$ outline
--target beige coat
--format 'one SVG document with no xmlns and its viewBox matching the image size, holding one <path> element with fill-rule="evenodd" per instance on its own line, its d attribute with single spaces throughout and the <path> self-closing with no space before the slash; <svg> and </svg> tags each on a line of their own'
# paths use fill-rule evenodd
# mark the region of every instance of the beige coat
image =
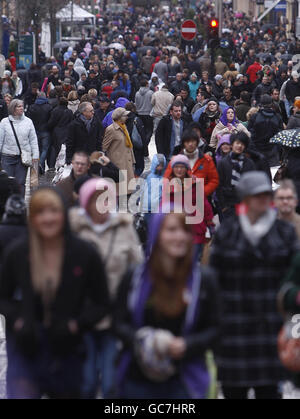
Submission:
<svg viewBox="0 0 300 419">
<path fill-rule="evenodd" d="M 127 175 L 127 186 L 132 179 L 134 179 L 134 168 L 135 160 L 134 156 L 133 149 L 126 146 L 126 138 L 121 128 L 117 123 L 113 122 L 111 125 L 106 128 L 104 137 L 102 145 L 103 151 L 105 151 L 108 157 L 111 161 L 114 164 L 121 170 L 126 171 Z M 127 193 L 132 193 L 135 189 L 130 189 Z"/>
<path fill-rule="evenodd" d="M 72 208 L 69 212 L 70 225 L 73 232 L 77 233 L 79 237 L 89 242 L 95 246 L 99 253 L 105 265 L 108 281 L 108 286 L 111 298 L 114 299 L 119 285 L 124 275 L 130 266 L 139 264 L 143 262 L 143 252 L 137 235 L 133 226 L 133 218 L 131 214 L 111 214 L 110 220 L 104 225 L 95 226 L 83 208 Z M 109 325 L 107 318 L 105 322 L 101 322 L 101 329 Z"/>
<path fill-rule="evenodd" d="M 244 132 L 250 139 L 251 135 L 250 133 L 247 129 L 243 124 L 239 123 L 237 124 L 236 128 L 232 131 L 231 131 L 220 122 L 215 126 L 215 127 L 212 133 L 210 142 L 210 146 L 216 149 L 219 141 L 219 137 L 224 136 L 222 135 L 240 132 Z"/>
<path fill-rule="evenodd" d="M 168 89 L 162 88 L 161 90 L 156 92 L 152 95 L 151 102 L 151 103 L 153 107 L 151 114 L 154 117 L 162 117 L 166 115 L 168 111 L 171 104 L 173 103 L 174 99 L 174 94 L 170 93 Z"/>
</svg>

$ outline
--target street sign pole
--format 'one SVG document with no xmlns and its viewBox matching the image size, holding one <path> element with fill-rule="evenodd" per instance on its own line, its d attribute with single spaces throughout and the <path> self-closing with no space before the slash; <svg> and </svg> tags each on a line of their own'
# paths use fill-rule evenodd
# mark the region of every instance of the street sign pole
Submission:
<svg viewBox="0 0 300 419">
<path fill-rule="evenodd" d="M 192 20 L 187 20 L 185 21 L 184 21 L 181 27 L 181 36 L 184 41 L 186 54 L 190 52 L 191 42 L 195 39 L 197 32 L 197 28 L 196 23 Z"/>
</svg>

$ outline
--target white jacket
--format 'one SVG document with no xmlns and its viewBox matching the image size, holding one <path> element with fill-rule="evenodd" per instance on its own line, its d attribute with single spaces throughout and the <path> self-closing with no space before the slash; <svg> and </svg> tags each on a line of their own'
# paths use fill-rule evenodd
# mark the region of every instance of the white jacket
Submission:
<svg viewBox="0 0 300 419">
<path fill-rule="evenodd" d="M 31 152 L 32 159 L 39 159 L 39 150 L 38 141 L 35 129 L 32 120 L 27 117 L 23 115 L 20 119 L 15 118 L 11 116 L 4 118 L 0 123 L 0 153 L 8 155 L 20 155 L 16 140 L 9 120 L 12 121 L 20 144 L 21 150 Z"/>
</svg>

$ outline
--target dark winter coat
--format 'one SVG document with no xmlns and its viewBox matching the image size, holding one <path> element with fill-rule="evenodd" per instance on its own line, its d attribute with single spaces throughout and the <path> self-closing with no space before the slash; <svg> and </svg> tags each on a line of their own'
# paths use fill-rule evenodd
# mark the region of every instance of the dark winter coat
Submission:
<svg viewBox="0 0 300 419">
<path fill-rule="evenodd" d="M 281 220 L 276 220 L 271 228 L 257 246 L 253 247 L 246 238 L 241 228 L 239 220 L 237 216 L 223 222 L 215 235 L 213 243 L 210 264 L 218 272 L 223 306 L 222 321 L 222 332 L 220 352 L 218 360 L 218 375 L 221 382 L 224 386 L 241 387 L 276 385 L 286 377 L 278 357 L 277 348 L 277 337 L 283 321 L 277 306 L 277 295 L 281 282 L 294 255 L 299 249 L 299 245 L 294 227 Z"/>
<path fill-rule="evenodd" d="M 231 159 L 231 153 L 219 161 L 217 168 L 219 176 L 219 185 L 217 189 L 217 195 L 220 206 L 223 209 L 227 207 L 232 207 L 239 202 L 235 187 L 231 183 L 232 179 L 232 175 L 233 165 Z M 257 170 L 252 160 L 245 157 L 241 173 L 242 174 L 247 172 Z"/>
<path fill-rule="evenodd" d="M 202 135 L 205 140 L 209 143 L 212 133 L 215 127 L 219 120 L 220 116 L 220 112 L 218 111 L 215 113 L 210 115 L 210 113 L 206 109 L 200 116 L 198 122 L 200 126 Z"/>
<path fill-rule="evenodd" d="M 142 139 L 143 147 L 142 149 L 137 149 L 133 144 L 133 148 L 134 156 L 136 161 L 135 168 L 135 173 L 138 177 L 139 176 L 143 173 L 144 169 L 144 149 L 146 146 L 146 135 L 144 125 L 141 119 L 135 113 L 131 112 L 128 116 L 128 118 L 126 124 L 127 129 L 130 136 L 132 139 L 132 135 L 134 124 L 136 124 L 136 127 L 141 138 Z"/>
<path fill-rule="evenodd" d="M 89 330 L 107 315 L 109 310 L 109 298 L 104 267 L 98 253 L 90 244 L 71 235 L 67 235 L 65 245 L 65 250 L 60 284 L 54 300 L 51 306 L 51 324 L 47 332 L 56 352 L 65 351 L 72 352 L 81 341 L 84 333 Z M 0 284 L 0 311 L 6 318 L 7 330 L 16 336 L 17 332 L 13 332 L 13 326 L 16 319 L 21 318 L 25 320 L 25 328 L 23 333 L 29 333 L 29 336 L 35 336 L 35 325 L 41 325 L 43 321 L 43 304 L 40 296 L 33 289 L 30 275 L 29 252 L 29 243 L 27 238 L 12 244 L 5 254 Z M 79 333 L 72 335 L 68 329 L 67 324 L 72 318 L 78 323 Z M 18 292 L 22 299 L 14 299 Z M 39 343 L 32 340 L 32 346 Z"/>
<path fill-rule="evenodd" d="M 296 112 L 296 114 L 291 116 L 290 117 L 287 125 L 287 129 L 291 129 L 300 128 L 300 112 Z"/>
<path fill-rule="evenodd" d="M 48 127 L 51 132 L 52 130 L 52 139 L 56 149 L 59 151 L 61 144 L 65 143 L 67 138 L 69 124 L 70 124 L 74 117 L 73 112 L 64 105 L 59 105 L 52 110 L 50 118 L 48 122 Z"/>
<path fill-rule="evenodd" d="M 26 234 L 27 228 L 25 224 L 25 220 L 19 217 L 15 216 L 11 216 L 4 221 L 0 225 L 0 268 L 2 264 L 2 259 L 4 251 L 10 244 L 10 243 Z"/>
<path fill-rule="evenodd" d="M 3 118 L 8 117 L 8 111 L 6 102 L 2 99 L 0 99 L 0 122 Z"/>
<path fill-rule="evenodd" d="M 49 104 L 47 99 L 43 98 L 38 98 L 34 104 L 30 106 L 27 115 L 30 119 L 32 119 L 34 126 L 37 132 L 45 132 L 49 130 L 48 123 L 51 114 L 52 108 L 53 107 Z"/>
<path fill-rule="evenodd" d="M 172 117 L 169 115 L 165 115 L 161 120 L 158 125 L 155 136 L 155 140 L 157 151 L 157 153 L 166 155 L 165 156 L 167 160 L 168 159 L 170 155 L 171 151 L 171 147 L 172 125 Z M 182 119 L 183 125 L 183 133 L 187 127 L 189 123 Z"/>
<path fill-rule="evenodd" d="M 103 129 L 101 124 L 95 116 L 91 124 L 91 129 L 89 133 L 84 123 L 80 118 L 79 115 L 75 120 L 71 122 L 68 129 L 68 133 L 66 143 L 66 162 L 70 164 L 73 154 L 77 151 L 84 151 L 90 154 L 95 151 L 100 151 L 102 146 Z"/>
<path fill-rule="evenodd" d="M 271 108 L 261 108 L 259 112 L 252 116 L 249 122 L 248 127 L 249 132 L 250 130 L 252 140 L 254 144 L 258 151 L 269 151 L 273 149 L 274 145 L 269 143 L 270 139 L 281 130 L 283 129 L 283 122 L 281 116 L 275 113 L 275 111 Z"/>
<path fill-rule="evenodd" d="M 286 84 L 285 93 L 286 97 L 289 102 L 289 103 L 293 103 L 295 99 L 295 97 L 300 96 L 300 83 L 299 79 L 296 83 L 293 79 L 290 79 Z"/>
</svg>

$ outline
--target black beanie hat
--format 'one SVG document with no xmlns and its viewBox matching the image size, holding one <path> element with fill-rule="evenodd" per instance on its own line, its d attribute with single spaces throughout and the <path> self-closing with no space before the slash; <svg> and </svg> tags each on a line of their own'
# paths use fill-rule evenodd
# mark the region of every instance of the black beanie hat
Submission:
<svg viewBox="0 0 300 419">
<path fill-rule="evenodd" d="M 247 149 L 249 145 L 249 137 L 243 132 L 237 132 L 239 133 L 235 133 L 231 134 L 230 138 L 230 142 L 232 145 L 235 141 L 239 141 L 241 142 L 245 145 L 245 149 Z"/>
</svg>

